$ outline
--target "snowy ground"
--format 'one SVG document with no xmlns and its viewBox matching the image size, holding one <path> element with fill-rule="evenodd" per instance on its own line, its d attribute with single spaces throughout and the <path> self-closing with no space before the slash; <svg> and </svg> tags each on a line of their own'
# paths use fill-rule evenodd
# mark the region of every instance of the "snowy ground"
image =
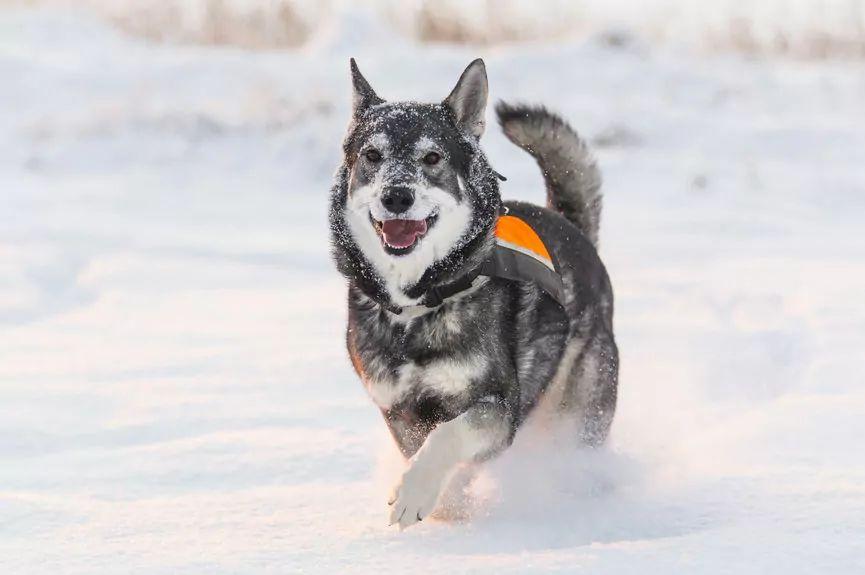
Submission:
<svg viewBox="0 0 865 575">
<path fill-rule="evenodd" d="M 263 52 L 147 45 L 77 15 L 0 10 L 0 573 L 430 573 L 861 573 L 865 568 L 865 304 L 865 75 L 861 63 L 749 61 L 736 57 L 704 59 L 637 46 L 610 48 L 597 43 L 475 50 L 409 45 L 356 16 L 299 51 Z M 622 355 L 620 407 L 608 449 L 588 454 L 527 435 L 479 480 L 477 516 L 468 524 L 425 523 L 402 534 L 386 526 L 386 492 L 394 464 L 383 425 L 350 368 L 343 347 L 343 283 L 329 263 L 324 206 L 348 113 L 348 55 L 353 55 L 380 94 L 394 98 L 438 99 L 447 94 L 466 63 L 479 54 L 487 60 L 493 97 L 546 102 L 595 141 L 606 178 L 602 249 L 617 293 L 616 327 Z M 541 200 L 540 178 L 534 165 L 492 128 L 485 140 L 494 166 L 511 179 L 503 186 L 507 197 Z"/>
</svg>

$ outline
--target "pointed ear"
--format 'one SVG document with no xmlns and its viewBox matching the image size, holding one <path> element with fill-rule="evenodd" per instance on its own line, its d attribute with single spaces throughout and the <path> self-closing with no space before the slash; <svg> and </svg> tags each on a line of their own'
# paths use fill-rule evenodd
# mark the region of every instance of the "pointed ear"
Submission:
<svg viewBox="0 0 865 575">
<path fill-rule="evenodd" d="M 442 103 L 453 111 L 459 128 L 463 131 L 473 135 L 479 139 L 485 130 L 485 112 L 488 96 L 488 84 L 485 65 L 482 59 L 476 59 L 465 69 L 456 85 L 448 97 Z"/>
<path fill-rule="evenodd" d="M 361 73 L 354 58 L 350 58 L 350 65 L 353 87 L 353 115 L 356 117 L 369 107 L 384 102 L 374 91 L 370 85 Z"/>
</svg>

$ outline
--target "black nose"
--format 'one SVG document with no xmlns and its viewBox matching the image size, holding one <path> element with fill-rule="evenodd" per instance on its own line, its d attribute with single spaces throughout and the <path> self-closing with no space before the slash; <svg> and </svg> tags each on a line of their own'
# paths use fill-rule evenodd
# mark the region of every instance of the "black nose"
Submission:
<svg viewBox="0 0 865 575">
<path fill-rule="evenodd" d="M 414 202 L 414 194 L 411 188 L 403 186 L 394 186 L 387 189 L 383 194 L 381 198 L 381 202 L 388 211 L 398 214 L 406 212 L 411 207 Z"/>
</svg>

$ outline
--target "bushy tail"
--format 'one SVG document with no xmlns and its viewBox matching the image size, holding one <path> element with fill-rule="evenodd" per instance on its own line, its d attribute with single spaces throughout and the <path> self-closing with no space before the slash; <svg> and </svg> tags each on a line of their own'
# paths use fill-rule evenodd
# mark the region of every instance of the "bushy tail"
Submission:
<svg viewBox="0 0 865 575">
<path fill-rule="evenodd" d="M 535 158 L 541 169 L 546 183 L 548 207 L 557 210 L 576 225 L 593 244 L 597 245 L 602 200 L 600 190 L 602 180 L 600 172 L 593 157 L 586 144 L 564 119 L 540 106 L 512 105 L 500 101 L 496 107 L 499 123 L 509 140 L 525 150 Z"/>
</svg>

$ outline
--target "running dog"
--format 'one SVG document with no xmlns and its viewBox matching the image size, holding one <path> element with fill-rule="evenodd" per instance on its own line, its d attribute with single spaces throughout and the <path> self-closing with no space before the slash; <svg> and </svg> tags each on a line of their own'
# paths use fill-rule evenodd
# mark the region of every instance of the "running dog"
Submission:
<svg viewBox="0 0 865 575">
<path fill-rule="evenodd" d="M 453 90 L 441 103 L 387 102 L 377 95 L 352 59 L 353 110 L 331 196 L 329 215 L 333 257 L 339 271 L 348 279 L 347 347 L 355 369 L 409 464 L 391 498 L 391 522 L 405 528 L 430 515 L 457 469 L 494 457 L 511 444 L 516 432 L 540 403 L 553 406 L 556 416 L 574 425 L 574 441 L 596 447 L 605 440 L 614 415 L 617 393 L 618 353 L 613 334 L 613 294 L 608 276 L 596 250 L 601 206 L 601 175 L 585 143 L 564 120 L 544 108 L 500 103 L 495 107 L 499 123 L 509 140 L 533 156 L 542 170 L 547 190 L 547 207 L 500 199 L 499 178 L 478 143 L 484 130 L 488 85 L 484 61 L 477 59 L 466 68 Z"/>
</svg>

